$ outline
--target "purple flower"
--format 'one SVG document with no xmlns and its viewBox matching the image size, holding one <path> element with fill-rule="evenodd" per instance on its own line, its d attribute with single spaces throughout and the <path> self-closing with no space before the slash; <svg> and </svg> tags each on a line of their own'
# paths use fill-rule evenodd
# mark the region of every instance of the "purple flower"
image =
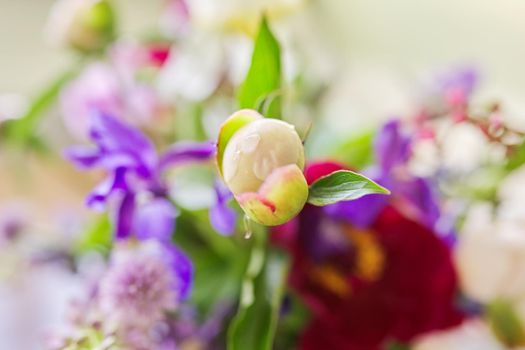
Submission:
<svg viewBox="0 0 525 350">
<path fill-rule="evenodd" d="M 150 327 L 163 319 L 165 312 L 175 310 L 181 300 L 187 296 L 192 275 L 192 268 L 189 259 L 173 245 L 150 240 L 136 247 L 122 246 L 117 246 L 113 253 L 108 270 L 103 277 L 99 286 L 98 298 L 101 310 L 105 316 L 118 324 L 122 328 L 137 328 Z"/>
<path fill-rule="evenodd" d="M 177 210 L 167 196 L 168 189 L 163 177 L 164 171 L 171 166 L 197 161 L 208 161 L 215 153 L 215 146 L 211 143 L 188 143 L 176 144 L 159 156 L 150 140 L 138 130 L 104 114 L 94 114 L 90 138 L 95 143 L 94 147 L 81 146 L 70 149 L 66 155 L 74 164 L 83 169 L 99 168 L 105 170 L 108 174 L 107 178 L 98 185 L 88 197 L 87 203 L 90 207 L 101 208 L 113 205 L 112 211 L 116 238 L 123 239 L 133 235 L 138 239 L 156 238 L 162 241 L 168 241 L 174 229 Z"/>
</svg>

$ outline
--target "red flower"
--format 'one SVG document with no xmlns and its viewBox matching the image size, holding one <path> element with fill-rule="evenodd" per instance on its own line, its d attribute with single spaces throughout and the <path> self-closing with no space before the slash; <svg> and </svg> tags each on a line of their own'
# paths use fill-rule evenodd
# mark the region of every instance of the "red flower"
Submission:
<svg viewBox="0 0 525 350">
<path fill-rule="evenodd" d="M 390 341 L 407 342 L 417 335 L 433 330 L 451 327 L 461 322 L 463 315 L 455 306 L 457 280 L 449 249 L 430 229 L 405 217 L 391 205 L 384 208 L 370 227 L 364 230 L 331 218 L 320 208 L 307 206 L 295 223 L 281 229 L 276 238 L 287 236 L 287 240 L 280 240 L 292 253 L 293 259 L 290 280 L 291 286 L 312 310 L 313 318 L 301 337 L 300 350 L 332 349 L 343 350 L 372 350 L 381 349 Z M 325 175 L 317 169 L 318 176 Z"/>
</svg>

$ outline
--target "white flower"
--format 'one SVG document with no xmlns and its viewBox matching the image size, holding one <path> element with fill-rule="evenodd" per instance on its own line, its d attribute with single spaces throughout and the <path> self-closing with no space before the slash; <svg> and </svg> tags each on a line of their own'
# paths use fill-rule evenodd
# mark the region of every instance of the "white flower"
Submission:
<svg viewBox="0 0 525 350">
<path fill-rule="evenodd" d="M 473 208 L 468 216 L 460 236 L 455 254 L 460 280 L 464 291 L 470 296 L 482 302 L 489 302 L 497 298 L 504 298 L 513 300 L 525 297 L 525 247 L 525 229 L 519 222 L 504 220 L 492 220 L 492 206 L 485 204 Z"/>
</svg>

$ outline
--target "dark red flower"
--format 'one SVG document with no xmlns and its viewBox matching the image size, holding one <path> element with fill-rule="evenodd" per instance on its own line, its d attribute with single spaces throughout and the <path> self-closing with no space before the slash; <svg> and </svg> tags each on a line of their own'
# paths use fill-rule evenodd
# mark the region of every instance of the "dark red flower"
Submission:
<svg viewBox="0 0 525 350">
<path fill-rule="evenodd" d="M 311 309 L 313 317 L 300 339 L 300 350 L 332 349 L 343 350 L 372 350 L 381 349 L 390 341 L 407 342 L 415 336 L 429 331 L 451 327 L 461 322 L 463 316 L 455 304 L 457 285 L 456 275 L 448 246 L 428 228 L 404 216 L 391 205 L 385 206 L 370 226 L 364 229 L 355 227 L 347 222 L 334 219 L 321 208 L 307 205 L 295 222 L 279 229 L 275 238 L 278 244 L 285 246 L 293 256 L 290 278 L 290 285 Z M 319 167 L 315 173 L 321 177 L 323 173 Z"/>
</svg>

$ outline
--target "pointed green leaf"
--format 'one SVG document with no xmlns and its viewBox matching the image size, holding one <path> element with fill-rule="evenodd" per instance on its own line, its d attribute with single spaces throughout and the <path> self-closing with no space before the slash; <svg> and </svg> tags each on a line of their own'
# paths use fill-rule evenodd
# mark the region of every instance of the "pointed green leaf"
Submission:
<svg viewBox="0 0 525 350">
<path fill-rule="evenodd" d="M 340 170 L 332 173 L 319 179 L 311 185 L 308 199 L 308 203 L 318 206 L 324 206 L 342 201 L 353 200 L 369 194 L 390 194 L 388 190 L 366 177 L 354 172 L 346 170 Z"/>
<path fill-rule="evenodd" d="M 263 16 L 254 45 L 254 50 L 252 56 L 251 64 L 246 77 L 239 90 L 238 95 L 238 101 L 241 108 L 250 108 L 257 109 L 263 100 L 270 96 L 281 88 L 281 57 L 279 43 L 269 28 L 267 20 Z M 280 99 L 277 95 L 268 102 L 271 104 L 266 107 L 268 117 L 280 118 L 281 112 Z"/>
</svg>

